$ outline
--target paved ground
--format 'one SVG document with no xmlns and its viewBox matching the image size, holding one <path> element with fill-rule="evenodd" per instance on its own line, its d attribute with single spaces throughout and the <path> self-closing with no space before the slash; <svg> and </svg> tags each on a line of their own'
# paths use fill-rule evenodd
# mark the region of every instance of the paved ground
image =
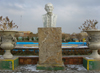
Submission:
<svg viewBox="0 0 100 73">
<path fill-rule="evenodd" d="M 23 66 L 18 66 L 18 68 L 16 68 L 16 69 L 12 71 L 13 70 L 0 70 L 0 73 L 100 73 L 100 70 L 88 70 L 88 71 L 81 65 L 66 65 L 65 70 L 52 71 L 42 70 L 36 70 L 36 65 L 21 65 Z"/>
<path fill-rule="evenodd" d="M 23 66 L 18 66 L 15 70 L 11 71 L 13 70 L 0 70 L 0 73 L 100 73 L 100 70 L 88 70 L 88 71 L 81 65 L 67 65 L 65 66 L 65 70 L 52 71 L 42 70 L 36 70 L 36 65 L 21 65 Z M 86 55 L 80 55 L 83 57 L 88 56 Z M 72 55 L 71 55 L 70 57 L 77 57 Z M 34 57 L 32 56 L 27 56 L 30 57 Z M 38 56 L 33 56 L 36 57 Z M 1 54 L 0 56 L 2 56 Z M 26 56 L 25 55 L 25 57 L 26 57 Z M 68 55 L 68 57 L 69 57 L 69 56 Z"/>
</svg>

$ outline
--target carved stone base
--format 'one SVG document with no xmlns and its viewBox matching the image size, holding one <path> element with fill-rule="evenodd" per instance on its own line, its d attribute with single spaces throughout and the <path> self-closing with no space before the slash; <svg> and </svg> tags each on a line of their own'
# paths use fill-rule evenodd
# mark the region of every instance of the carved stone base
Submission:
<svg viewBox="0 0 100 73">
<path fill-rule="evenodd" d="M 39 42 L 39 64 L 37 65 L 37 69 L 39 69 L 41 67 L 46 69 L 50 68 L 51 70 L 51 68 L 55 69 L 55 67 L 61 67 L 62 68 L 63 67 L 62 56 L 62 47 L 61 49 L 62 41 L 62 35 L 61 28 L 59 27 L 53 28 L 55 27 L 49 28 L 50 27 L 46 28 L 38 28 L 38 32 Z"/>
<path fill-rule="evenodd" d="M 99 59 L 100 59 L 100 55 L 98 54 L 98 50 L 92 50 L 92 55 L 91 53 L 90 58 Z"/>
<path fill-rule="evenodd" d="M 0 69 L 5 70 L 13 70 L 18 67 L 19 63 L 19 61 L 18 57 L 14 57 L 11 59 L 6 59 L 0 58 Z"/>
<path fill-rule="evenodd" d="M 53 65 L 47 64 L 42 64 L 44 65 L 37 64 L 37 68 L 35 69 L 40 70 L 64 70 L 65 69 L 64 64 L 60 65 L 59 64 L 57 65 L 58 64 Z"/>
<path fill-rule="evenodd" d="M 87 57 L 83 57 L 83 66 L 88 70 L 100 70 L 100 59 L 95 59 Z"/>
<path fill-rule="evenodd" d="M 4 59 L 9 58 L 13 58 L 13 56 L 10 51 L 11 50 L 5 50 L 5 52 L 3 56 L 3 58 L 6 58 Z"/>
</svg>

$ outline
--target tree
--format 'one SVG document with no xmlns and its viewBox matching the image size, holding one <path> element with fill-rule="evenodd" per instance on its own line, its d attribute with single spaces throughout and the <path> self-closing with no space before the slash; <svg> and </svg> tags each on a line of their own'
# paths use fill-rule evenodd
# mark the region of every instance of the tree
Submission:
<svg viewBox="0 0 100 73">
<path fill-rule="evenodd" d="M 33 34 L 33 32 L 30 32 L 30 34 Z"/>
<path fill-rule="evenodd" d="M 29 36 L 27 36 L 27 40 L 29 41 Z"/>
<path fill-rule="evenodd" d="M 81 43 L 82 37 L 82 36 L 79 32 L 77 35 L 76 33 L 76 37 Z"/>
<path fill-rule="evenodd" d="M 80 34 L 82 35 L 82 39 L 87 39 L 88 35 L 86 32 L 81 32 Z"/>
<path fill-rule="evenodd" d="M 37 36 L 36 40 L 38 41 L 39 39 Z"/>
</svg>

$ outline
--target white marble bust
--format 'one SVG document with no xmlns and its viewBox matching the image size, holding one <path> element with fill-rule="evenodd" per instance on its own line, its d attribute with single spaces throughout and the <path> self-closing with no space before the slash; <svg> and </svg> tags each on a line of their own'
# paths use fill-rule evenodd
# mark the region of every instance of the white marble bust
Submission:
<svg viewBox="0 0 100 73">
<path fill-rule="evenodd" d="M 42 16 L 43 20 L 44 27 L 56 27 L 56 25 L 57 15 L 56 15 L 52 13 L 54 8 L 52 4 L 50 3 L 49 3 L 45 5 L 45 10 L 48 12 Z"/>
</svg>

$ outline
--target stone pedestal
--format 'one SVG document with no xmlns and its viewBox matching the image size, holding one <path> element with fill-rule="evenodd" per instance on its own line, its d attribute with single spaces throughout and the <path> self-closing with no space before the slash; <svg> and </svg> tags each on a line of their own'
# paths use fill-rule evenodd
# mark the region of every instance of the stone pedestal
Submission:
<svg viewBox="0 0 100 73">
<path fill-rule="evenodd" d="M 61 28 L 59 27 L 55 27 L 57 28 L 51 27 L 53 28 L 47 27 L 49 28 L 38 28 L 38 32 L 39 42 L 39 63 L 37 65 L 37 69 L 44 70 L 42 69 L 47 70 L 59 70 L 57 69 L 62 70 L 64 69 L 64 65 L 62 61 L 62 47 L 61 49 L 62 43 L 62 35 Z"/>
<path fill-rule="evenodd" d="M 14 57 L 10 59 L 4 59 L 2 56 L 0 59 L 0 69 L 4 69 L 5 71 L 5 69 L 10 70 L 14 70 L 19 64 L 19 62 L 18 57 Z"/>
<path fill-rule="evenodd" d="M 83 66 L 88 70 L 100 70 L 100 59 L 95 59 L 87 57 L 84 57 L 83 60 Z"/>
</svg>

